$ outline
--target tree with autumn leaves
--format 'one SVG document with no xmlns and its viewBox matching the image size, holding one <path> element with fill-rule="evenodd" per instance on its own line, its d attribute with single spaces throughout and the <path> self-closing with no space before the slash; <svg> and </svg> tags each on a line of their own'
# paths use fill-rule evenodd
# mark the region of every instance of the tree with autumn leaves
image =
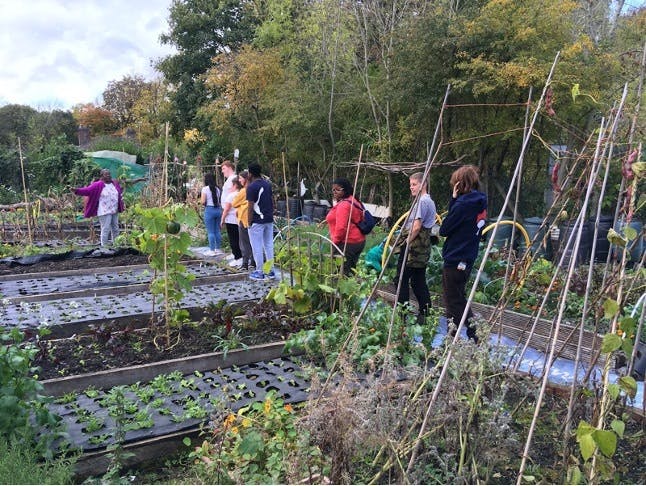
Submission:
<svg viewBox="0 0 646 486">
<path fill-rule="evenodd" d="M 535 103 L 557 52 L 561 55 L 552 83 L 552 117 L 544 113 L 537 125 L 542 143 L 532 143 L 526 156 L 525 186 L 538 189 L 534 198 L 528 197 L 531 209 L 541 203 L 548 155 L 545 144 L 566 145 L 576 152 L 601 115 L 609 110 L 625 82 L 635 85 L 641 69 L 638 60 L 644 38 L 637 33 L 644 23 L 645 9 L 619 13 L 623 2 L 570 0 L 410 1 L 267 0 L 238 2 L 234 10 L 228 1 L 213 2 L 208 10 L 198 1 L 176 1 L 171 8 L 170 33 L 164 37 L 180 50 L 159 65 L 162 72 L 179 80 L 178 65 L 189 68 L 194 89 L 182 82 L 182 98 L 172 100 L 174 113 L 185 115 L 172 125 L 198 128 L 207 141 L 202 148 L 211 154 L 228 154 L 237 146 L 245 156 L 270 166 L 279 162 L 284 151 L 292 178 L 299 161 L 302 176 L 325 183 L 364 147 L 364 159 L 384 165 L 426 160 L 445 90 L 452 86 L 443 123 L 443 139 L 453 142 L 441 151 L 439 162 L 468 161 L 481 167 L 492 200 L 500 199 L 520 151 L 528 95 L 532 88 Z M 398 199 L 391 177 L 374 171 L 367 175 L 367 184 L 381 189 L 388 186 L 390 198 Z M 438 168 L 432 176 L 439 186 L 445 180 L 449 169 Z M 223 32 L 208 33 L 207 27 L 228 26 Z M 574 85 L 590 96 L 571 96 Z M 636 101 L 634 95 L 628 102 L 628 112 Z"/>
</svg>

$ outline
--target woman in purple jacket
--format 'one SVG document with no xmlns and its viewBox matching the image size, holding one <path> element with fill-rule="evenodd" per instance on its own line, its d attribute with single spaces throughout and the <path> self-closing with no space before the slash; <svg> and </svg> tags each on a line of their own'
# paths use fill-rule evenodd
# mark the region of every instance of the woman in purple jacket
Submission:
<svg viewBox="0 0 646 486">
<path fill-rule="evenodd" d="M 89 218 L 97 216 L 100 222 L 101 234 L 100 239 L 102 248 L 107 246 L 110 241 L 114 242 L 119 233 L 119 229 L 118 214 L 124 210 L 124 205 L 122 195 L 122 189 L 117 181 L 113 181 L 109 169 L 102 169 L 98 180 L 85 187 L 71 189 L 74 194 L 87 197 L 84 212 L 84 217 Z"/>
</svg>

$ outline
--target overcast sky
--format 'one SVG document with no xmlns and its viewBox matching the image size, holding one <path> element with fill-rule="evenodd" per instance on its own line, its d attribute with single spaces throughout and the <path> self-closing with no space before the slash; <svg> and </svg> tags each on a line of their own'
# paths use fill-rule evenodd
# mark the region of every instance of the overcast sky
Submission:
<svg viewBox="0 0 646 486">
<path fill-rule="evenodd" d="M 122 79 L 125 75 L 142 75 L 147 81 L 156 76 L 150 62 L 173 52 L 171 47 L 160 45 L 159 34 L 168 31 L 167 17 L 171 0 L 0 0 L 0 106 L 7 104 L 24 104 L 39 109 L 50 110 L 54 108 L 67 109 L 78 103 L 98 102 L 109 81 Z"/>
</svg>

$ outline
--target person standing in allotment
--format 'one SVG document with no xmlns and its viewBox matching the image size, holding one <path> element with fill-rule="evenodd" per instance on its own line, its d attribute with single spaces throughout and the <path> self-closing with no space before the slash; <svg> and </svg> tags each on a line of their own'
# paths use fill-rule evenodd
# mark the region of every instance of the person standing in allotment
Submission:
<svg viewBox="0 0 646 486">
<path fill-rule="evenodd" d="M 274 253 L 273 238 L 273 203 L 271 183 L 263 178 L 260 165 L 252 163 L 248 168 L 250 182 L 247 186 L 246 197 L 248 208 L 249 237 L 253 253 L 253 257 L 256 264 L 256 269 L 250 273 L 249 278 L 255 280 L 275 279 L 276 275 L 273 266 Z M 272 268 L 264 274 L 264 261 L 272 261 Z"/>
<path fill-rule="evenodd" d="M 478 190 L 480 185 L 478 169 L 471 164 L 460 168 L 453 172 L 450 179 L 450 185 L 452 189 L 452 197 L 449 204 L 449 210 L 440 227 L 440 236 L 447 238 L 443 244 L 442 255 L 444 261 L 442 275 L 443 297 L 447 320 L 451 320 L 458 325 L 467 306 L 466 291 L 466 285 L 478 253 L 481 232 L 487 218 L 487 196 Z M 469 307 L 465 321 L 467 337 L 477 342 L 476 328 L 471 322 L 473 314 Z"/>
<path fill-rule="evenodd" d="M 363 218 L 362 204 L 354 195 L 353 187 L 347 178 L 337 178 L 332 181 L 332 196 L 335 203 L 326 216 L 326 221 L 329 228 L 330 238 L 337 247 L 344 253 L 343 274 L 347 276 L 351 275 L 358 262 L 361 253 L 365 246 L 366 240 L 365 236 L 359 229 L 357 225 Z"/>
<path fill-rule="evenodd" d="M 418 321 L 423 323 L 430 307 L 430 294 L 426 279 L 426 269 L 430 257 L 431 243 L 431 229 L 436 219 L 436 205 L 426 190 L 423 179 L 423 173 L 419 172 L 409 176 L 409 186 L 412 198 L 417 199 L 417 203 L 413 206 L 405 223 L 403 233 L 406 237 L 400 249 L 397 271 L 397 275 L 401 276 L 401 282 L 398 297 L 398 302 L 403 304 L 409 301 L 409 284 L 418 302 Z M 407 252 L 406 262 L 404 256 Z"/>
<path fill-rule="evenodd" d="M 100 224 L 100 241 L 101 247 L 107 247 L 111 241 L 113 244 L 119 233 L 119 225 L 118 214 L 124 210 L 124 205 L 122 195 L 123 191 L 118 182 L 112 180 L 110 170 L 105 168 L 100 171 L 100 178 L 96 181 L 87 186 L 79 188 L 71 189 L 74 194 L 87 197 L 87 199 L 84 210 L 84 217 L 89 218 L 97 216 Z"/>
<path fill-rule="evenodd" d="M 215 176 L 210 172 L 205 174 L 204 183 L 205 184 L 201 191 L 201 202 L 204 207 L 204 221 L 208 239 L 209 249 L 203 254 L 208 257 L 213 257 L 222 254 L 221 245 L 221 237 L 220 226 L 222 210 L 221 205 L 221 190 L 216 186 Z"/>
<path fill-rule="evenodd" d="M 222 205 L 221 227 L 226 228 L 228 238 L 232 253 L 227 259 L 232 260 L 229 265 L 234 267 L 242 265 L 242 255 L 239 240 L 239 233 L 238 222 L 235 210 L 231 206 L 235 191 L 233 181 L 236 176 L 235 167 L 231 161 L 226 160 L 222 163 L 221 170 L 225 180 L 222 188 L 221 207 Z"/>
<path fill-rule="evenodd" d="M 240 189 L 232 201 L 232 205 L 235 209 L 239 224 L 239 235 L 240 247 L 242 254 L 242 261 L 241 270 L 248 271 L 252 265 L 255 270 L 255 264 L 253 257 L 252 249 L 249 238 L 248 225 L 249 227 L 248 208 L 246 197 L 246 187 L 248 183 L 249 175 L 248 171 L 244 170 L 234 179 L 234 183 Z"/>
</svg>

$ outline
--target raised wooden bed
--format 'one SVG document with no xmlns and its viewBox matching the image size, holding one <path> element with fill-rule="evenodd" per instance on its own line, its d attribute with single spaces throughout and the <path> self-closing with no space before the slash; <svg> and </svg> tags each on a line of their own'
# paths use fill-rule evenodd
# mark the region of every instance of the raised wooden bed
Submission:
<svg viewBox="0 0 646 486">
<path fill-rule="evenodd" d="M 179 371 L 185 374 L 201 371 L 238 366 L 259 361 L 269 360 L 287 355 L 283 353 L 285 343 L 282 341 L 263 345 L 253 346 L 246 349 L 234 350 L 227 353 L 213 353 L 203 354 L 187 358 L 181 358 L 142 365 L 121 368 L 92 373 L 42 381 L 44 388 L 44 394 L 51 396 L 58 396 L 71 392 L 80 392 L 91 386 L 106 388 L 138 382 L 151 381 L 155 376 L 175 371 Z"/>
</svg>

